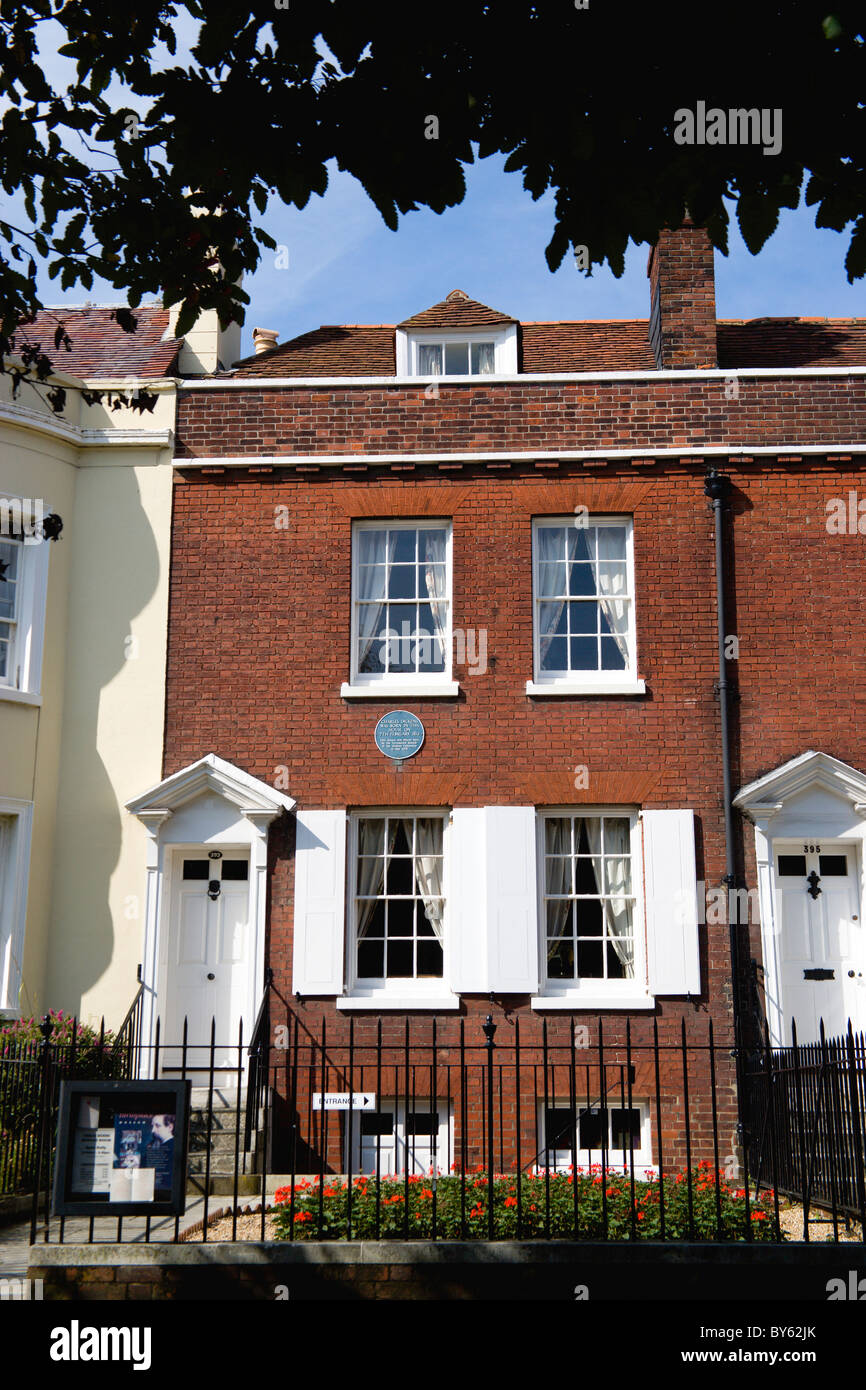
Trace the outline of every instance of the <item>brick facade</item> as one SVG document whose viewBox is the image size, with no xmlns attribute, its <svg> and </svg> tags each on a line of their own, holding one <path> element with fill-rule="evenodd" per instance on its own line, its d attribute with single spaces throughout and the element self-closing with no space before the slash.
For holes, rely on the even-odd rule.
<svg viewBox="0 0 866 1390">
<path fill-rule="evenodd" d="M 866 620 L 860 600 L 861 536 L 827 534 L 826 503 L 862 486 L 862 456 L 842 451 L 866 438 L 866 385 L 862 376 L 806 375 L 696 379 L 663 378 L 443 384 L 434 398 L 416 386 L 237 386 L 180 392 L 171 577 L 164 774 L 169 775 L 211 751 L 297 799 L 299 808 L 398 806 L 606 805 L 694 809 L 698 878 L 717 886 L 725 874 L 712 509 L 704 493 L 705 459 L 688 453 L 701 446 L 730 478 L 728 630 L 739 638 L 732 707 L 732 781 L 735 789 L 813 747 L 858 768 L 866 767 L 866 741 L 857 718 L 866 662 Z M 457 698 L 346 700 L 339 689 L 349 678 L 352 520 L 396 516 L 453 520 L 453 625 L 487 632 L 487 670 L 455 669 Z M 572 514 L 578 508 L 633 516 L 638 676 L 647 683 L 642 694 L 532 699 L 532 516 Z M 620 1009 L 603 1014 L 611 1064 L 623 1061 L 627 1020 L 637 1044 L 650 1042 L 654 1020 L 663 1043 L 705 1044 L 710 1019 L 717 1033 L 718 1142 L 727 1154 L 737 1143 L 728 927 L 710 922 L 700 930 L 701 986 L 698 998 L 658 998 L 650 1015 Z M 331 998 L 292 1000 L 294 823 L 286 816 L 271 827 L 267 957 L 279 996 L 314 1034 L 324 1023 L 334 1046 L 345 1046 L 350 1024 Z M 712 365 L 712 259 L 699 250 L 676 271 L 694 291 L 690 309 L 672 308 L 681 341 L 667 340 L 665 366 Z M 468 997 L 460 1012 L 476 1044 L 489 1010 L 507 1037 L 517 1016 L 527 1047 L 540 1047 L 542 1020 L 526 996 Z M 423 718 L 425 745 L 400 774 L 390 770 L 372 740 L 375 723 L 394 704 Z M 660 1080 L 672 1120 L 663 1125 L 667 1162 L 685 1162 L 680 1075 L 672 1055 Z M 694 1077 L 703 1079 L 693 1157 L 713 1157 L 708 1062 L 697 1057 Z M 612 451 L 608 459 L 479 461 L 476 454 L 536 451 Z M 755 887 L 754 835 L 738 818 L 736 851 L 743 883 Z M 549 1042 L 564 1045 L 582 1014 L 548 1016 Z M 383 1013 L 384 1045 L 399 1050 L 405 1018 Z M 742 959 L 761 958 L 760 927 L 742 929 Z M 441 1047 L 457 1047 L 458 1015 L 437 1019 Z M 634 1095 L 651 1096 L 654 1080 L 639 1067 Z M 524 1143 L 531 1144 L 534 1122 L 526 1096 Z M 783 448 L 782 457 L 743 453 L 763 446 Z M 343 464 L 314 464 L 317 455 L 343 456 Z M 340 1148 L 334 1139 L 327 1162 L 340 1167 Z M 363 462 L 371 454 L 394 454 L 392 463 Z M 576 767 L 587 768 L 588 786 L 575 786 Z M 369 1036 L 374 1019 L 357 1022 L 358 1036 Z M 641 457 L 638 451 L 663 448 L 670 457 Z M 251 469 L 231 465 L 237 458 L 260 459 Z M 470 1142 L 472 1158 L 480 1154 L 479 1129 Z"/>
</svg>

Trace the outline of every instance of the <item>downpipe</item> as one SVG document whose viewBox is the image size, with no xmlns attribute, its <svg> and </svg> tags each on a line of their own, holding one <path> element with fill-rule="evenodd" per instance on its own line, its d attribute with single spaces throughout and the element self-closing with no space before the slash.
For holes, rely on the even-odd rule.
<svg viewBox="0 0 866 1390">
<path fill-rule="evenodd" d="M 732 983 L 732 1006 L 734 1030 L 734 1053 L 737 1091 L 738 1137 L 743 1147 L 746 1140 L 743 1067 L 742 1006 L 738 922 L 731 919 L 740 915 L 730 911 L 731 892 L 736 886 L 730 756 L 730 691 L 727 676 L 725 605 L 724 508 L 730 496 L 731 483 L 728 477 L 711 468 L 705 478 L 705 494 L 712 502 L 714 518 L 718 657 L 718 691 L 719 695 L 725 850 L 725 871 L 724 882 L 728 891 L 729 943 Z"/>
</svg>

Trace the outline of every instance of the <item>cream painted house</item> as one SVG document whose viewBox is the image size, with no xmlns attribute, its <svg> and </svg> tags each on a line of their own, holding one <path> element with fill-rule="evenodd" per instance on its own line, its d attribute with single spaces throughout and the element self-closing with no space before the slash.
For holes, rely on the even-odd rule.
<svg viewBox="0 0 866 1390">
<path fill-rule="evenodd" d="M 59 369 L 52 382 L 66 388 L 65 408 L 56 415 L 46 400 L 46 388 L 23 385 L 13 400 L 8 376 L 0 378 L 0 559 L 6 568 L 0 587 L 0 1017 L 40 1014 L 57 1007 L 116 1028 L 135 996 L 143 943 L 146 831 L 123 807 L 126 801 L 161 778 L 176 376 L 209 372 L 239 356 L 239 330 L 221 335 L 213 315 L 202 316 L 189 343 L 173 339 L 174 313 L 154 305 L 139 310 L 136 334 L 123 334 L 106 306 L 64 307 L 42 312 L 34 330 Z M 81 387 L 154 393 L 153 412 L 84 403 Z M 63 530 L 58 540 L 40 539 L 42 516 L 59 515 Z M 50 346 L 60 318 L 73 344 L 70 353 Z"/>
</svg>

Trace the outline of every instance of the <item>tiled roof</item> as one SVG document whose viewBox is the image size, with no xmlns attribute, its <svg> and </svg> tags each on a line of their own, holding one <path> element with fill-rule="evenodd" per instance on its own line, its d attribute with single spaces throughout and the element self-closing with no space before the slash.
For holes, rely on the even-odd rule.
<svg viewBox="0 0 866 1390">
<path fill-rule="evenodd" d="M 96 306 L 44 308 L 37 315 L 35 321 L 22 327 L 17 340 L 39 345 L 59 371 L 83 378 L 136 376 L 157 377 L 172 373 L 182 340 L 161 341 L 169 321 L 169 310 L 158 305 L 145 305 L 132 311 L 137 322 L 135 333 L 126 333 L 111 316 L 111 307 Z M 54 347 L 54 334 L 60 323 L 73 343 L 70 351 Z"/>
<path fill-rule="evenodd" d="M 624 320 L 618 321 L 550 322 L 525 323 L 521 327 L 521 342 L 520 369 L 524 372 L 631 370 L 652 370 L 656 364 L 649 341 L 647 320 Z"/>
<path fill-rule="evenodd" d="M 866 319 L 796 319 L 774 318 L 746 321 L 720 320 L 717 326 L 719 366 L 723 368 L 833 366 L 866 366 Z M 618 370 L 623 371 L 654 370 L 655 362 L 648 338 L 648 322 L 640 320 L 523 322 L 519 331 L 519 362 L 522 373 L 547 373 Z M 230 375 L 255 377 L 386 376 L 395 374 L 395 330 L 393 325 L 326 326 L 243 361 Z"/>
<path fill-rule="evenodd" d="M 324 325 L 263 353 L 242 360 L 229 375 L 238 376 L 267 377 L 386 376 L 395 375 L 395 325 L 351 326 Z"/>
<path fill-rule="evenodd" d="M 470 298 L 463 290 L 455 289 L 442 301 L 402 322 L 399 327 L 405 329 L 468 329 L 481 326 L 504 325 L 516 322 L 513 317 L 506 315 Z"/>
<path fill-rule="evenodd" d="M 866 366 L 866 319 L 778 318 L 764 318 L 747 321 L 720 321 L 717 326 L 719 367 L 838 366 Z"/>
</svg>

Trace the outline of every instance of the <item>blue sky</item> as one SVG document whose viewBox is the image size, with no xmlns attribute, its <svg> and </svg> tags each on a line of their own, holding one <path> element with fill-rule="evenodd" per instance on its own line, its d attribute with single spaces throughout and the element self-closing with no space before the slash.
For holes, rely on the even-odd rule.
<svg viewBox="0 0 866 1390">
<path fill-rule="evenodd" d="M 288 269 L 277 269 L 271 252 L 245 284 L 251 303 L 244 335 L 244 350 L 251 348 L 252 326 L 277 329 L 281 341 L 324 323 L 394 323 L 440 300 L 454 287 L 521 320 L 648 317 L 647 246 L 630 246 L 624 275 L 618 279 L 606 268 L 586 278 L 569 259 L 552 275 L 543 254 L 553 226 L 553 195 L 532 202 L 518 175 L 503 173 L 502 159 L 492 157 L 467 168 L 467 193 L 462 204 L 440 215 L 424 210 L 404 216 L 396 233 L 389 231 L 359 184 L 348 175 L 335 174 L 324 198 L 313 198 L 304 210 L 270 206 L 264 223 L 278 242 L 288 248 Z M 727 318 L 774 316 L 866 316 L 866 281 L 847 284 L 843 262 L 849 238 L 814 226 L 814 210 L 802 207 L 784 213 L 778 229 L 757 258 L 748 252 L 733 222 L 728 257 L 716 253 L 717 315 Z"/>
</svg>

